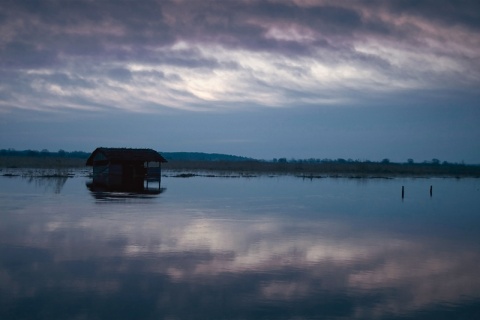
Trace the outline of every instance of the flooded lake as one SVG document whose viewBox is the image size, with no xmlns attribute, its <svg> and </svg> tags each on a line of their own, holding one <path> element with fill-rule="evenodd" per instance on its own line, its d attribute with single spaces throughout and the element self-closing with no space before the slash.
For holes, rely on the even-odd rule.
<svg viewBox="0 0 480 320">
<path fill-rule="evenodd" d="M 480 319 L 480 179 L 407 178 L 385 179 L 356 179 L 338 178 L 304 179 L 290 176 L 228 177 L 205 177 L 178 178 L 168 174 L 163 177 L 158 192 L 132 193 L 95 190 L 84 172 L 76 172 L 71 178 L 0 176 L 0 319 Z M 401 186 L 405 186 L 405 197 L 401 197 Z"/>
</svg>

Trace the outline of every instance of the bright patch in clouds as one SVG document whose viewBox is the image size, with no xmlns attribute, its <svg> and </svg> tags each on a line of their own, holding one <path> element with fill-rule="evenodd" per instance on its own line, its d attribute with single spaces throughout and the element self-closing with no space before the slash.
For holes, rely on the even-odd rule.
<svg viewBox="0 0 480 320">
<path fill-rule="evenodd" d="M 367 95 L 384 95 L 401 90 L 441 89 L 444 83 L 455 83 L 461 73 L 463 81 L 479 81 L 479 65 L 472 69 L 468 59 L 478 59 L 480 42 L 474 30 L 466 26 L 446 25 L 437 19 L 424 19 L 406 6 L 403 14 L 394 14 L 395 3 L 391 6 L 344 2 L 238 2 L 231 8 L 228 2 L 207 6 L 194 2 L 165 2 L 163 6 L 153 2 L 134 8 L 125 4 L 114 4 L 107 1 L 97 3 L 79 2 L 78 11 L 55 7 L 52 1 L 38 8 L 38 15 L 19 6 L 5 7 L 6 22 L 1 27 L 4 60 L 19 65 L 13 72 L 14 83 L 3 82 L 2 92 L 12 92 L 2 103 L 7 108 L 21 108 L 53 111 L 66 107 L 80 110 L 113 109 L 141 112 L 156 112 L 168 109 L 207 111 L 256 107 L 291 107 L 301 105 L 326 105 L 358 102 L 358 90 Z M 56 10 L 64 15 L 64 20 L 54 21 L 49 15 L 42 16 L 42 8 L 46 12 Z M 100 19 L 80 19 L 82 11 L 95 10 Z"/>
<path fill-rule="evenodd" d="M 293 104 L 314 104 L 318 105 L 342 103 L 352 103 L 356 98 L 349 95 L 349 90 L 388 91 L 417 87 L 422 84 L 409 79 L 389 77 L 388 73 L 380 69 L 354 61 L 329 64 L 323 61 L 321 52 L 305 57 L 280 56 L 264 52 L 253 52 L 224 48 L 217 46 L 192 46 L 184 45 L 186 51 L 199 52 L 202 59 L 216 62 L 216 66 L 211 68 L 203 67 L 192 68 L 187 66 L 158 64 L 135 62 L 123 64 L 116 62 L 88 66 L 80 70 L 67 66 L 62 69 L 36 71 L 31 69 L 25 73 L 29 76 L 31 90 L 28 105 L 44 104 L 56 100 L 57 107 L 69 106 L 80 109 L 89 109 L 87 105 L 71 103 L 71 99 L 75 98 L 94 106 L 144 112 L 160 111 L 164 108 L 170 108 L 197 111 L 222 110 L 230 105 L 241 103 L 245 106 L 287 107 Z M 432 63 L 426 64 L 432 60 L 422 55 L 376 46 L 358 46 L 356 51 L 387 60 L 395 67 L 413 70 L 409 63 L 422 62 L 427 71 L 433 69 Z M 74 86 L 62 80 L 56 81 L 56 75 L 62 75 L 69 81 L 80 80 L 88 85 L 84 87 Z M 449 71 L 437 63 L 435 72 Z M 109 72 L 109 70 L 123 70 L 124 74 Z M 45 108 L 54 109 L 54 106 L 44 105 Z M 37 99 L 40 94 L 44 99 Z M 444 62 L 445 67 L 449 61 Z"/>
</svg>

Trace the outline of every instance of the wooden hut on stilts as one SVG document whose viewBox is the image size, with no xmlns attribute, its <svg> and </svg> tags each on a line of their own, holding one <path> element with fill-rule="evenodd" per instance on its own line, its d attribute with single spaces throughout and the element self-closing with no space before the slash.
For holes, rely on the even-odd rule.
<svg viewBox="0 0 480 320">
<path fill-rule="evenodd" d="M 157 181 L 160 189 L 161 171 L 161 164 L 168 161 L 157 152 L 151 149 L 113 148 L 108 148 L 100 147 L 95 149 L 87 160 L 86 165 L 93 167 L 93 180 L 94 184 L 117 188 L 121 187 L 126 189 L 137 190 L 141 190 L 148 189 L 148 183 L 152 181 Z"/>
</svg>

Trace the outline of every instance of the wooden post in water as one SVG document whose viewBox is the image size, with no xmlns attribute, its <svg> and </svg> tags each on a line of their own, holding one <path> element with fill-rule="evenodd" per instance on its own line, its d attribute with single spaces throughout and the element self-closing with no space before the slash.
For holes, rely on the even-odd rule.
<svg viewBox="0 0 480 320">
<path fill-rule="evenodd" d="M 431 184 L 430 189 L 430 197 L 432 197 L 433 191 L 433 187 Z"/>
<path fill-rule="evenodd" d="M 402 191 L 401 194 L 403 200 L 404 197 L 404 186 L 402 186 Z"/>
</svg>

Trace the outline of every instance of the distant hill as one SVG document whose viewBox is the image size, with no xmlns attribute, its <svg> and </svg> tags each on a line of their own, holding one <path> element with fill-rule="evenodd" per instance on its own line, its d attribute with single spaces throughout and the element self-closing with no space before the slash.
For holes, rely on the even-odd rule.
<svg viewBox="0 0 480 320">
<path fill-rule="evenodd" d="M 89 152 L 78 151 L 68 152 L 60 149 L 58 152 L 52 152 L 45 149 L 39 151 L 33 150 L 0 149 L 0 168 L 5 168 L 12 167 L 19 168 L 26 167 L 37 168 L 76 167 L 81 167 L 85 166 L 85 161 L 92 154 Z M 163 157 L 168 161 L 170 166 L 183 164 L 188 166 L 200 163 L 229 162 L 234 163 L 258 161 L 251 158 L 224 154 L 193 152 L 160 152 Z"/>
<path fill-rule="evenodd" d="M 251 161 L 256 159 L 239 156 L 215 153 L 189 152 L 160 152 L 161 155 L 169 161 L 230 161 L 234 162 L 243 161 Z M 0 156 L 14 156 L 19 157 L 42 158 L 68 158 L 87 159 L 91 153 L 89 152 L 78 151 L 68 152 L 61 150 L 57 152 L 52 152 L 45 149 L 41 151 L 33 150 L 0 149 Z"/>
<path fill-rule="evenodd" d="M 223 154 L 213 153 L 189 152 L 160 152 L 163 157 L 168 161 L 230 161 L 234 162 L 245 161 L 254 161 L 255 159 L 239 156 Z"/>
</svg>

